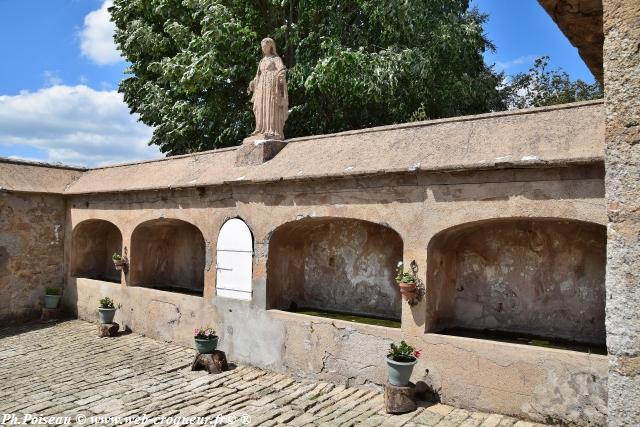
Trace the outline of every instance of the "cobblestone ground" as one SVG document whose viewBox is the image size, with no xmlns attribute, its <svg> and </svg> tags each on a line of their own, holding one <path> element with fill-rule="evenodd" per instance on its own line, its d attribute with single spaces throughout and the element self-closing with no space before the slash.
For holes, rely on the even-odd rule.
<svg viewBox="0 0 640 427">
<path fill-rule="evenodd" d="M 352 388 L 325 383 L 297 381 L 285 375 L 242 366 L 219 375 L 190 371 L 190 364 L 195 354 L 193 350 L 157 341 L 135 334 L 129 334 L 114 338 L 97 338 L 95 325 L 80 321 L 68 321 L 53 325 L 25 325 L 0 328 L 0 418 L 0 425 L 22 424 L 26 414 L 47 417 L 71 417 L 48 420 L 49 424 L 90 425 L 114 424 L 106 417 L 117 417 L 123 423 L 145 425 L 176 423 L 189 424 L 191 416 L 208 417 L 219 425 L 288 425 L 292 426 L 311 425 L 346 426 L 355 425 L 378 426 L 511 426 L 522 427 L 535 425 L 503 416 L 468 411 L 439 404 L 419 409 L 411 414 L 391 416 L 383 412 L 383 394 L 368 389 Z"/>
</svg>

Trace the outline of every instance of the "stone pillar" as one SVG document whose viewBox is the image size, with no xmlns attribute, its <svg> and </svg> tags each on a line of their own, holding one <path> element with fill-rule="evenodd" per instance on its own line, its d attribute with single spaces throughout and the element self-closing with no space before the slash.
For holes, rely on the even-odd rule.
<svg viewBox="0 0 640 427">
<path fill-rule="evenodd" d="M 606 316 L 607 342 L 609 354 L 608 401 L 609 408 L 608 425 L 613 426 L 640 426 L 640 0 L 603 0 L 605 41 L 604 52 L 606 119 L 606 196 L 609 221 L 607 250 L 608 254 L 606 283 L 607 299 Z"/>
</svg>

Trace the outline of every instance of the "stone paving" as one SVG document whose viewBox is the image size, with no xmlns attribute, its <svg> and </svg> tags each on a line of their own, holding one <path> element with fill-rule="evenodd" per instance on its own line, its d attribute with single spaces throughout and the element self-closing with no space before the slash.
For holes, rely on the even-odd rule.
<svg viewBox="0 0 640 427">
<path fill-rule="evenodd" d="M 534 424 L 499 415 L 468 411 L 441 404 L 427 405 L 410 414 L 392 416 L 384 413 L 382 394 L 378 391 L 319 382 L 298 381 L 288 376 L 251 367 L 239 366 L 218 376 L 189 370 L 195 351 L 131 333 L 114 338 L 97 338 L 95 324 L 74 320 L 51 325 L 0 326 L 0 425 L 12 425 L 38 421 L 53 425 L 112 425 L 118 422 L 129 425 L 202 425 L 205 417 L 210 424 L 237 426 L 254 425 L 401 426 L 530 427 Z M 56 418 L 29 419 L 35 415 Z"/>
</svg>

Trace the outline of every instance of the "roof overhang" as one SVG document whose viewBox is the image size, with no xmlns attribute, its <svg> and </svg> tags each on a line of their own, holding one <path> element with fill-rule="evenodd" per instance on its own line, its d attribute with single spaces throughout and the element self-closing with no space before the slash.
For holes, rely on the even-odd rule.
<svg viewBox="0 0 640 427">
<path fill-rule="evenodd" d="M 603 46 L 604 42 L 603 23 L 603 9 L 602 0 L 538 0 L 573 45 L 577 48 L 582 59 L 599 82 L 603 84 Z"/>
</svg>

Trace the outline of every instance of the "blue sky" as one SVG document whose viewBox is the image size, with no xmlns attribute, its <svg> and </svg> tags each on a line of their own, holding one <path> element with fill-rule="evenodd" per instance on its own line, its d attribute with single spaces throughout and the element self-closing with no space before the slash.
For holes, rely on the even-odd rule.
<svg viewBox="0 0 640 427">
<path fill-rule="evenodd" d="M 151 130 L 131 116 L 116 89 L 126 67 L 112 43 L 113 25 L 109 22 L 106 7 L 109 0 L 0 0 L 0 45 L 2 61 L 0 65 L 0 156 L 90 166 L 160 157 L 158 148 L 146 146 Z M 491 17 L 484 29 L 498 50 L 486 55 L 486 61 L 509 74 L 527 70 L 537 56 L 550 55 L 552 67 L 563 67 L 573 78 L 593 81 L 593 77 L 570 44 L 535 0 L 473 0 L 472 4 Z"/>
</svg>

